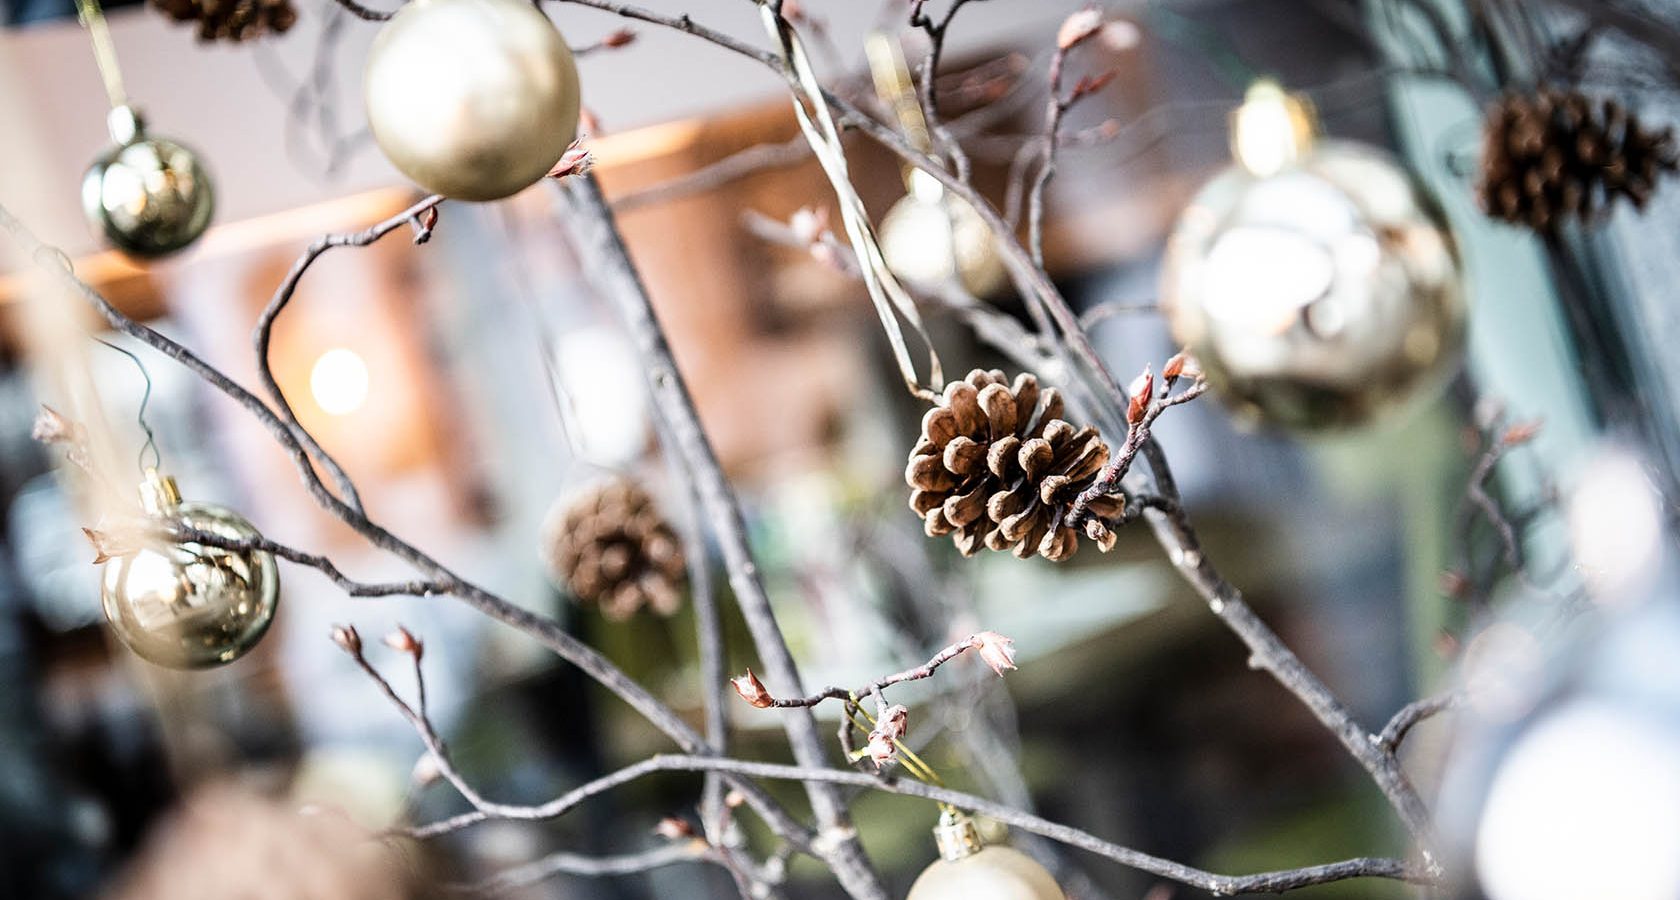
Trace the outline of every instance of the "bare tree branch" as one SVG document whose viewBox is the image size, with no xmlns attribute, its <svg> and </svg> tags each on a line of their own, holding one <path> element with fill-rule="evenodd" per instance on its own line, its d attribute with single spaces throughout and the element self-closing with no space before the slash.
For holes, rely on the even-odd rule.
<svg viewBox="0 0 1680 900">
<path fill-rule="evenodd" d="M 1174 477 L 1160 445 L 1150 438 L 1141 448 L 1154 474 L 1157 493 L 1173 502 L 1170 509 L 1155 509 L 1146 517 L 1173 565 L 1207 603 L 1211 611 L 1244 642 L 1250 652 L 1249 666 L 1268 672 L 1324 724 L 1350 754 L 1372 777 L 1425 855 L 1426 865 L 1434 872 L 1437 866 L 1432 853 L 1433 838 L 1428 809 L 1393 756 L 1383 750 L 1340 700 L 1327 688 L 1250 608 L 1239 590 L 1222 576 L 1204 554 L 1198 534 L 1180 502 Z"/>
<path fill-rule="evenodd" d="M 505 870 L 486 880 L 470 884 L 452 885 L 447 888 L 450 893 L 466 896 L 491 896 L 538 884 L 562 874 L 593 877 L 637 874 L 685 862 L 720 862 L 717 851 L 698 840 L 676 842 L 635 853 L 611 856 L 589 856 L 568 852 L 553 853 L 519 866 Z"/>
<path fill-rule="evenodd" d="M 639 275 L 618 231 L 610 208 L 592 176 L 585 174 L 563 182 L 573 214 L 562 217 L 580 244 L 596 263 L 589 269 L 619 313 L 643 363 L 656 411 L 688 470 L 720 548 L 736 600 L 767 674 L 783 691 L 802 693 L 798 668 L 780 628 L 747 539 L 740 505 L 700 424 L 696 410 Z M 831 787 L 813 784 L 806 789 L 821 827 L 821 855 L 847 890 L 857 897 L 885 897 L 885 889 L 862 849 L 843 803 Z M 794 757 L 801 765 L 820 766 L 826 755 L 813 718 L 807 710 L 796 710 L 782 719 Z"/>
<path fill-rule="evenodd" d="M 1155 856 L 1102 839 L 1080 829 L 1062 825 L 971 794 L 909 780 L 854 771 L 745 761 L 730 758 L 658 755 L 630 765 L 580 787 L 538 808 L 545 813 L 541 818 L 556 818 L 586 799 L 654 773 L 720 771 L 751 778 L 854 786 L 939 802 L 994 819 L 1000 823 L 1099 855 L 1131 868 L 1220 895 L 1281 892 L 1366 876 L 1428 885 L 1436 882 L 1433 874 L 1395 859 L 1361 858 L 1294 869 L 1235 876 L 1217 874 Z M 454 831 L 493 817 L 477 812 L 442 820 L 413 830 L 416 837 L 429 837 Z"/>
<path fill-rule="evenodd" d="M 929 678 L 943 665 L 970 650 L 976 651 L 987 657 L 988 663 L 997 658 L 999 641 L 1010 643 L 1008 639 L 991 632 L 981 632 L 944 647 L 923 664 L 879 678 L 861 687 L 852 690 L 836 687 L 827 687 L 804 697 L 779 698 L 766 694 L 752 705 L 762 708 L 792 709 L 813 707 L 829 699 L 848 701 L 867 696 L 876 695 L 884 688 L 907 682 Z"/>
<path fill-rule="evenodd" d="M 137 339 L 180 364 L 249 411 L 286 451 L 313 499 L 377 547 L 412 564 L 449 593 L 485 615 L 521 631 L 578 668 L 629 705 L 686 751 L 697 752 L 705 749 L 705 739 L 672 710 L 600 654 L 565 631 L 556 621 L 526 610 L 465 579 L 345 504 L 328 490 L 314 470 L 304 446 L 289 426 L 257 397 L 180 344 L 123 314 L 66 266 L 64 253 L 41 243 L 6 207 L 0 204 L 0 229 L 10 234 L 31 261 L 58 279 L 67 290 L 84 298 L 114 328 Z M 801 840 L 804 829 L 752 784 L 736 784 L 762 811 L 774 810 L 766 820 L 784 840 Z"/>
</svg>

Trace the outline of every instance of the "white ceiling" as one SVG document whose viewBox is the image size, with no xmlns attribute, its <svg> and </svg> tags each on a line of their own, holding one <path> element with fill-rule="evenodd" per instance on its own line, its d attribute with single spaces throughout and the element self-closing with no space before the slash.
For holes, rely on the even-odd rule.
<svg viewBox="0 0 1680 900">
<path fill-rule="evenodd" d="M 333 0 L 299 0 L 301 19 L 286 35 L 245 45 L 199 44 L 190 27 L 174 25 L 145 6 L 112 12 L 111 25 L 132 101 L 146 113 L 154 133 L 173 137 L 202 152 L 218 184 L 218 222 L 231 222 L 401 180 L 367 144 L 334 179 L 322 175 L 319 155 L 288 153 L 287 102 L 273 74 L 293 82 L 307 72 L 320 42 Z M 80 174 L 105 144 L 105 100 L 87 38 L 72 19 L 9 31 L 0 36 L 0 201 L 16 210 L 45 238 L 77 254 L 96 246 L 78 211 Z M 591 55 L 580 62 L 585 105 L 597 113 L 605 130 L 618 130 L 732 107 L 774 95 L 778 81 L 762 68 L 697 39 L 651 26 L 636 25 L 638 40 L 625 49 Z M 1047 47 L 1061 18 L 1084 0 L 994 0 L 966 7 L 953 34 L 953 49 L 1006 44 Z M 336 61 L 341 126 L 351 132 L 360 126 L 359 66 L 378 25 L 346 17 Z M 688 11 L 696 20 L 762 44 L 758 15 L 750 0 L 643 0 L 648 6 L 665 12 Z M 886 6 L 852 0 L 806 0 L 806 8 L 831 20 L 836 41 L 861 62 L 861 37 L 875 19 L 875 9 L 903 8 L 904 0 L 886 0 Z M 571 4 L 548 4 L 548 9 L 574 46 L 586 45 L 627 23 L 614 16 Z"/>
</svg>

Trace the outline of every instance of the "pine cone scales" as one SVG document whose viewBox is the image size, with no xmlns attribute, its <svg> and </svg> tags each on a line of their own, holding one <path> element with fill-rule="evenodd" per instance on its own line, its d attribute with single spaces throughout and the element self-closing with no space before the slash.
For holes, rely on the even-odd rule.
<svg viewBox="0 0 1680 900">
<path fill-rule="evenodd" d="M 647 492 L 626 479 L 615 479 L 579 497 L 550 518 L 545 528 L 545 562 L 557 581 L 581 603 L 598 606 L 609 619 L 624 620 L 645 606 L 662 615 L 671 615 L 681 606 L 681 588 L 687 572 L 679 541 Z"/>
<path fill-rule="evenodd" d="M 1022 373 L 1011 385 L 1001 371 L 977 370 L 947 387 L 939 404 L 924 416 L 921 436 L 910 455 L 905 478 L 912 490 L 909 507 L 923 518 L 925 531 L 931 537 L 949 534 L 960 552 L 969 557 L 983 547 L 999 551 L 1009 550 L 1022 560 L 1036 553 L 1054 561 L 1064 560 L 1077 551 L 1079 532 L 1063 523 L 1072 500 L 1089 485 L 1109 458 L 1109 448 L 1094 428 L 1077 428 L 1061 419 L 1064 404 L 1054 388 L 1041 390 L 1033 375 Z M 1104 498 L 1090 508 L 1097 517 L 1112 517 L 1120 512 L 1119 498 Z M 1105 528 L 1096 528 L 1099 546 L 1106 551 L 1114 545 L 1114 535 Z"/>
<path fill-rule="evenodd" d="M 289 0 L 152 0 L 153 6 L 177 22 L 195 21 L 199 23 L 198 37 L 202 42 L 223 39 L 237 42 L 256 38 L 265 33 L 284 33 L 296 22 L 298 12 Z"/>
<path fill-rule="evenodd" d="M 1612 98 L 1597 103 L 1579 92 L 1565 92 L 1547 88 L 1532 96 L 1510 95 L 1490 109 L 1486 122 L 1478 200 L 1487 214 L 1549 234 L 1572 216 L 1585 224 L 1603 215 L 1617 199 L 1625 197 L 1641 210 L 1650 197 L 1660 176 L 1680 168 L 1680 152 L 1671 129 L 1644 129 L 1637 117 Z"/>
</svg>

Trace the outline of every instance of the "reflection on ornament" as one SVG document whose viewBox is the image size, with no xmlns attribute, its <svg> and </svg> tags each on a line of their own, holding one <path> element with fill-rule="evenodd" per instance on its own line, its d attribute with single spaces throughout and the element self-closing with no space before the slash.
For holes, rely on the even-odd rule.
<svg viewBox="0 0 1680 900">
<path fill-rule="evenodd" d="M 895 204 L 883 218 L 880 229 L 880 242 L 885 260 L 894 274 L 916 286 L 931 290 L 957 277 L 970 294 L 983 297 L 1000 288 L 1007 273 L 1001 258 L 995 250 L 989 228 L 972 206 L 962 199 L 948 194 L 927 174 L 917 169 L 910 174 L 911 192 Z"/>
<path fill-rule="evenodd" d="M 1460 359 L 1465 317 L 1463 289 L 1455 248 L 1439 212 L 1398 164 L 1376 149 L 1346 142 L 1310 141 L 1310 115 L 1303 105 L 1260 84 L 1234 120 L 1238 131 L 1233 143 L 1239 162 L 1205 186 L 1181 215 L 1163 263 L 1162 304 L 1175 338 L 1194 352 L 1216 391 L 1242 418 L 1294 429 L 1324 429 L 1358 425 L 1440 387 Z"/>
<path fill-rule="evenodd" d="M 1025 854 L 1008 847 L 984 844 L 973 821 L 965 815 L 946 810 L 934 832 L 941 857 L 920 874 L 910 890 L 906 900 L 1065 900 L 1065 895 L 1048 871 Z"/>
<path fill-rule="evenodd" d="M 194 242 L 207 228 L 213 214 L 214 192 L 207 173 L 194 152 L 170 140 L 148 136 L 137 112 L 129 106 L 118 106 L 110 112 L 109 127 L 115 145 L 91 165 L 84 176 L 82 188 L 83 208 L 91 224 L 119 249 L 136 257 L 155 258 L 177 252 Z"/>
<path fill-rule="evenodd" d="M 528 0 L 415 0 L 403 6 L 382 29 L 370 49 L 364 75 L 364 92 L 370 129 L 383 152 L 402 173 L 427 190 L 460 200 L 483 201 L 507 197 L 543 178 L 576 137 L 580 99 L 575 61 L 564 39 L 547 17 Z"/>
<path fill-rule="evenodd" d="M 267 630 L 275 611 L 279 584 L 275 561 L 269 552 L 228 550 L 192 542 L 173 543 L 153 537 L 142 541 L 141 548 L 106 561 L 103 572 L 102 599 L 104 613 L 118 637 L 135 653 L 154 664 L 181 669 L 205 668 L 233 661 L 251 649 Z M 234 512 L 216 505 L 182 501 L 173 479 L 149 470 L 140 491 L 147 515 L 232 540 L 252 539 L 260 536 L 252 525 Z"/>
</svg>

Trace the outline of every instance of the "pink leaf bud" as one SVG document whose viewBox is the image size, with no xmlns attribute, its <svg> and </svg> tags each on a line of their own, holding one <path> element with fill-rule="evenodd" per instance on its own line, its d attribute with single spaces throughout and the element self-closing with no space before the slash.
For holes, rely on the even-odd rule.
<svg viewBox="0 0 1680 900">
<path fill-rule="evenodd" d="M 1088 6 L 1069 15 L 1062 23 L 1057 34 L 1057 46 L 1059 50 L 1066 51 L 1093 36 L 1102 26 L 1102 10 Z"/>
<path fill-rule="evenodd" d="M 332 640 L 349 654 L 359 657 L 362 650 L 362 644 L 358 631 L 351 625 L 334 625 L 331 631 Z"/>
<path fill-rule="evenodd" d="M 982 660 L 1000 676 L 1007 670 L 1016 670 L 1013 639 L 994 632 L 988 631 L 975 634 L 972 639 Z"/>
<path fill-rule="evenodd" d="M 737 693 L 752 706 L 762 709 L 771 707 L 774 703 L 774 698 L 763 684 L 749 668 L 745 674 L 731 679 L 732 685 Z"/>
</svg>

